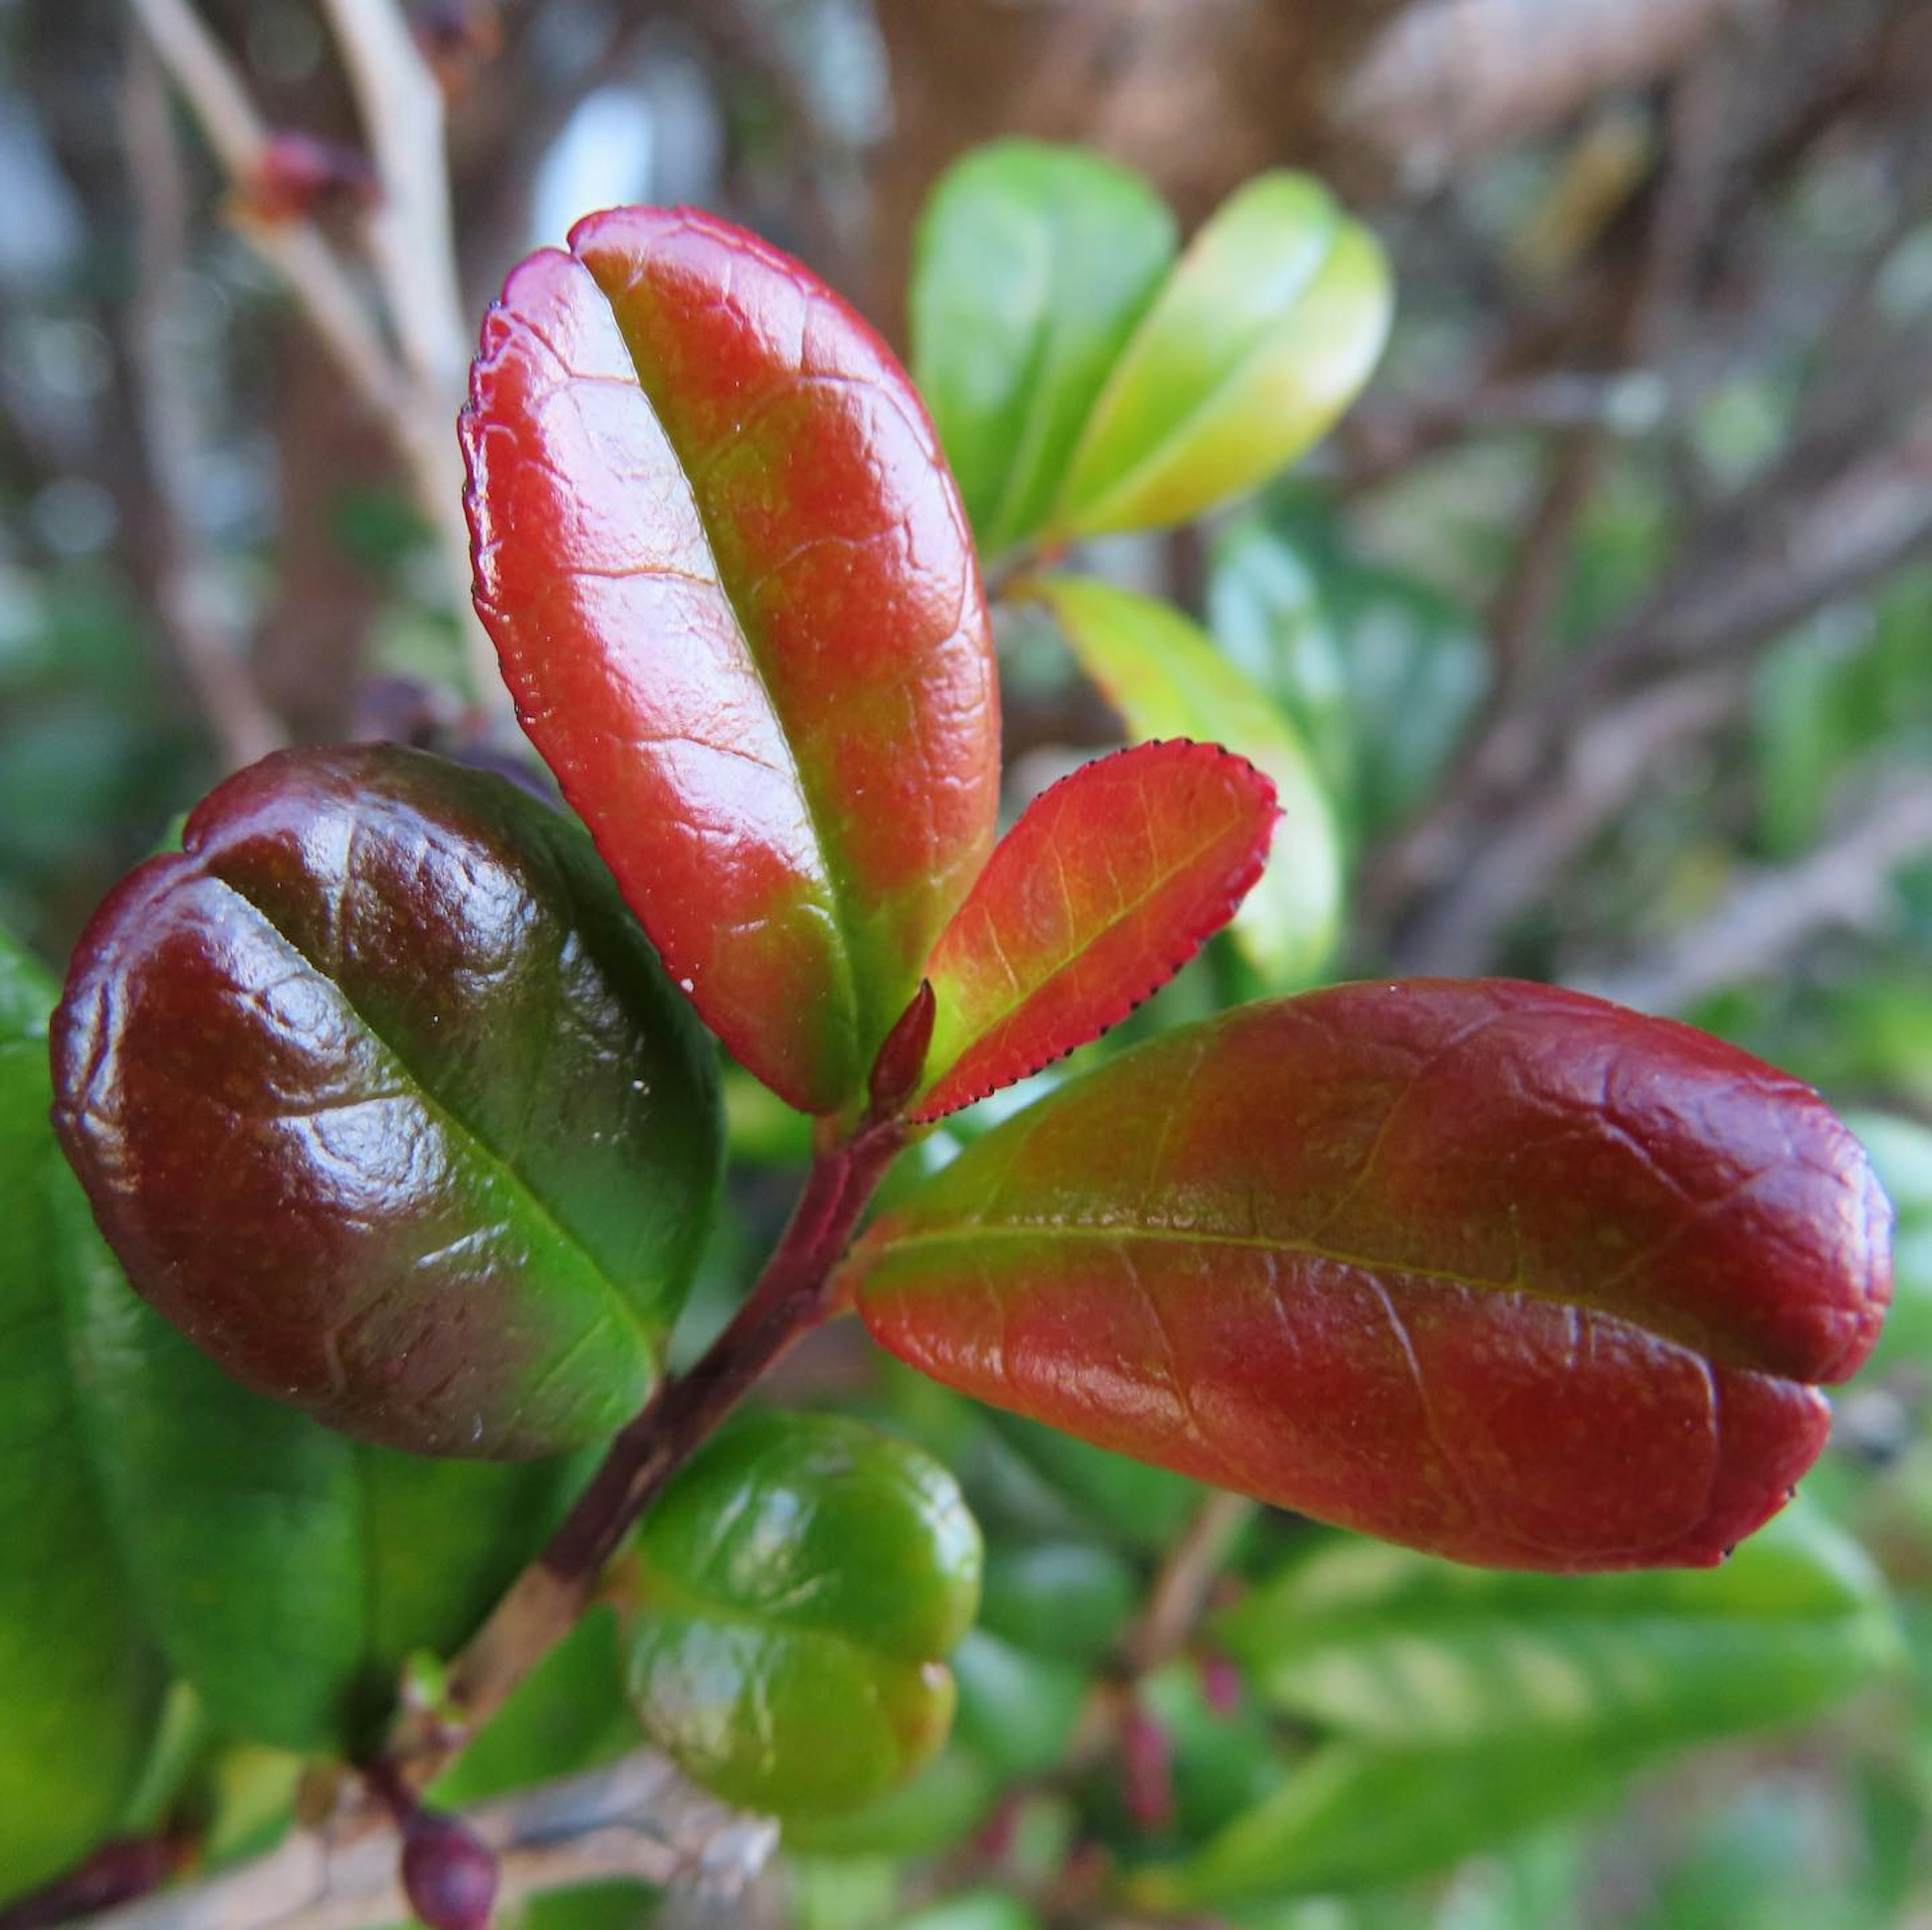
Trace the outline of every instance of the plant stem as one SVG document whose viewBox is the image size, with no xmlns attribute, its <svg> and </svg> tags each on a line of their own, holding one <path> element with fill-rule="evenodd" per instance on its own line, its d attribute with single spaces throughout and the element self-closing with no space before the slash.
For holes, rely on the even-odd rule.
<svg viewBox="0 0 1932 1930">
<path fill-rule="evenodd" d="M 582 1495 L 536 1560 L 524 1572 L 452 1665 L 443 1706 L 406 1718 L 380 1774 L 419 1790 L 446 1767 L 546 1653 L 571 1629 L 590 1602 L 604 1568 L 637 1519 L 676 1472 L 786 1350 L 832 1311 L 830 1280 L 880 1177 L 905 1140 L 906 1128 L 897 1119 L 872 1117 L 846 1140 L 828 1139 L 819 1146 L 791 1218 L 757 1282 L 728 1325 L 688 1372 L 668 1379 L 617 1437 Z"/>
</svg>

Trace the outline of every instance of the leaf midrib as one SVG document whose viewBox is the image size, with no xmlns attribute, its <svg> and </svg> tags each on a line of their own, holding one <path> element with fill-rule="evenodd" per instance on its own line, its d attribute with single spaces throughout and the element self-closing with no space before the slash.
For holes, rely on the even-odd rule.
<svg viewBox="0 0 1932 1930">
<path fill-rule="evenodd" d="M 1703 1334 L 1687 1338 L 1652 1325 L 1626 1311 L 1539 1287 L 1522 1272 L 1508 1280 L 1491 1279 L 1396 1259 L 1357 1254 L 1293 1238 L 1211 1233 L 1128 1223 L 974 1221 L 955 1229 L 924 1228 L 894 1233 L 880 1244 L 886 1254 L 910 1248 L 971 1245 L 986 1240 L 1081 1241 L 1214 1248 L 1288 1256 L 1328 1263 L 1378 1280 L 1393 1273 L 1487 1295 L 1509 1295 L 1571 1311 L 1596 1314 L 1665 1341 L 1714 1365 L 1756 1373 L 1788 1383 L 1795 1377 L 1747 1356 L 1718 1336 Z"/>
<path fill-rule="evenodd" d="M 250 912 L 307 968 L 332 989 L 350 1013 L 408 1079 L 412 1095 L 452 1135 L 476 1149 L 492 1170 L 507 1179 L 514 1198 L 526 1204 L 534 1218 L 580 1262 L 617 1309 L 634 1335 L 654 1380 L 662 1372 L 659 1350 L 628 1296 L 604 1263 L 560 1218 L 522 1172 L 490 1139 L 441 1096 L 400 1048 L 376 1024 L 342 983 L 236 883 L 213 869 L 208 854 L 195 854 L 203 874 Z"/>
<path fill-rule="evenodd" d="M 710 568 L 710 579 L 729 611 L 740 647 L 784 744 L 794 786 L 811 832 L 832 924 L 839 940 L 835 951 L 836 985 L 850 1035 L 854 1066 L 848 1071 L 847 1083 L 855 1077 L 863 1018 L 855 963 L 856 952 L 846 891 L 840 875 L 837 842 L 827 837 L 820 809 L 753 640 L 754 633 L 718 560 L 718 548 L 711 514 L 693 481 L 694 464 L 655 394 L 643 359 L 625 327 L 614 299 L 588 263 L 575 256 L 603 301 L 635 376 L 639 391 L 677 462 L 679 479 L 692 509 Z"/>
</svg>

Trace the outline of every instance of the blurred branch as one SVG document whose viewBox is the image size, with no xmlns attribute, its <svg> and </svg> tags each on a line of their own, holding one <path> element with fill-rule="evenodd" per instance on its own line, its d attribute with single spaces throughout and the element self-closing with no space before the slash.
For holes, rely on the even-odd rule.
<svg viewBox="0 0 1932 1930">
<path fill-rule="evenodd" d="M 450 202 L 442 94 L 395 0 L 327 0 L 327 8 L 356 94 L 382 196 L 369 222 L 370 244 L 409 375 L 405 410 L 394 427 L 412 475 L 419 505 L 430 520 L 450 574 L 452 608 L 464 639 L 473 694 L 481 708 L 505 711 L 508 703 L 494 647 L 472 610 L 470 535 L 461 502 L 463 469 L 453 424 L 465 397 L 471 343 L 459 289 Z"/>
<path fill-rule="evenodd" d="M 1259 1504 L 1244 1495 L 1215 1490 L 1209 1493 L 1160 1567 L 1142 1617 L 1126 1636 L 1124 1647 L 1130 1668 L 1136 1676 L 1150 1673 L 1180 1653 L 1192 1638 L 1207 1605 L 1209 1594 L 1241 1531 L 1259 1511 Z"/>
<path fill-rule="evenodd" d="M 242 230 L 252 246 L 285 280 L 366 407 L 377 420 L 393 423 L 404 409 L 403 385 L 375 323 L 361 301 L 340 263 L 318 232 L 307 222 L 250 223 Z M 128 0 L 164 67 L 193 111 L 229 176 L 238 185 L 250 181 L 259 170 L 269 138 L 231 61 L 187 0 Z"/>
<path fill-rule="evenodd" d="M 1738 0 L 1426 0 L 1401 13 L 1370 50 L 1341 91 L 1335 119 L 1393 151 L 1413 184 L 1435 183 L 1473 156 L 1550 128 L 1598 97 L 1652 79 L 1680 64 L 1739 10 Z"/>
<path fill-rule="evenodd" d="M 1796 865 L 1757 872 L 1740 880 L 1706 919 L 1678 936 L 1657 958 L 1626 972 L 1581 980 L 1591 990 L 1643 1010 L 1681 1011 L 1713 991 L 1741 981 L 1778 973 L 1794 952 L 1820 932 L 1834 929 L 1868 930 L 1881 924 L 1891 904 L 1892 880 L 1902 868 L 1932 853 L 1932 778 L 1916 772 L 1876 785 L 1850 823 Z"/>
<path fill-rule="evenodd" d="M 129 331 L 136 400 L 154 485 L 158 562 L 155 595 L 170 639 L 227 766 L 236 769 L 254 762 L 283 742 L 285 733 L 256 689 L 246 656 L 246 643 L 223 615 L 221 590 L 196 529 L 193 506 L 205 460 L 188 378 L 172 350 L 170 322 L 172 292 L 182 265 L 188 212 L 178 154 L 158 63 L 150 48 L 133 49 L 126 76 L 122 121 L 136 207 L 139 274 Z"/>
<path fill-rule="evenodd" d="M 625 1878 L 654 1886 L 694 1884 L 722 1902 L 736 1899 L 758 1875 L 776 1845 L 777 1825 L 730 1810 L 692 1788 L 662 1757 L 641 1750 L 611 1765 L 526 1791 L 465 1813 L 466 1822 L 500 1858 L 500 1908 L 552 1890 Z M 268 1855 L 234 1869 L 81 1920 L 85 1930 L 364 1930 L 412 1920 L 400 1886 L 397 1837 L 370 1809 L 360 1809 L 332 1827 L 298 1830 Z"/>
<path fill-rule="evenodd" d="M 418 508 L 435 533 L 449 574 L 452 611 L 462 634 L 476 702 L 500 715 L 508 706 L 494 652 L 470 604 L 469 538 L 460 502 L 461 468 L 452 422 L 462 397 L 468 356 L 452 242 L 440 97 L 393 0 L 331 0 L 331 10 L 357 91 L 383 195 L 369 230 L 387 308 L 401 349 L 399 361 L 333 250 L 310 220 L 238 219 L 239 231 L 285 281 L 368 411 L 392 438 Z M 128 0 L 134 12 L 236 187 L 245 187 L 260 172 L 270 136 L 232 59 L 188 0 Z"/>
<path fill-rule="evenodd" d="M 1653 753 L 1714 727 L 1743 700 L 1750 659 L 1794 622 L 1880 577 L 1932 543 L 1932 410 L 1921 413 L 1892 446 L 1821 466 L 1815 449 L 1802 446 L 1699 531 L 1664 586 L 1564 672 L 1539 686 L 1496 723 L 1456 785 L 1424 821 L 1378 859 L 1364 896 L 1382 919 L 1398 928 L 1390 950 L 1405 969 L 1461 972 L 1486 968 L 1502 931 L 1545 895 L 1557 877 L 1638 791 Z"/>
</svg>

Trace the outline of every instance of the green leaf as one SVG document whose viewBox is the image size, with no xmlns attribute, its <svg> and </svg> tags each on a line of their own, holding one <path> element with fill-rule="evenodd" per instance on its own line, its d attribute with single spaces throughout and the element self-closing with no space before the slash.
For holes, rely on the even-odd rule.
<svg viewBox="0 0 1932 1930">
<path fill-rule="evenodd" d="M 1900 1640 L 1883 1585 L 1856 1543 L 1802 1506 L 1771 1523 L 1718 1569 L 1564 1578 L 1471 1569 L 1366 1542 L 1328 1540 L 1288 1566 L 1219 1620 L 1216 1638 L 1251 1673 L 1258 1693 L 1280 1711 L 1379 1747 L 1576 1739 L 1600 1748 L 1676 1747 L 1810 1714 L 1898 1662 Z"/>
<path fill-rule="evenodd" d="M 1863 1143 L 1894 1210 L 1893 1302 L 1874 1356 L 1874 1366 L 1881 1371 L 1889 1366 L 1932 1361 L 1932 1128 L 1908 1118 L 1875 1113 L 1847 1113 L 1846 1122 Z"/>
<path fill-rule="evenodd" d="M 50 1095 L 44 1029 L 55 988 L 25 953 L 0 935 L 0 1900 L 32 1889 L 75 1862 L 112 1828 L 143 1767 L 165 1690 L 159 1659 L 146 1638 L 104 1524 L 88 1428 L 67 1335 L 64 1300 L 87 1272 L 106 1263 L 79 1191 L 65 1168 L 46 1122 Z"/>
<path fill-rule="evenodd" d="M 1341 1742 L 1318 1748 L 1275 1791 L 1184 1861 L 1138 1872 L 1124 1886 L 1130 1906 L 1150 1912 L 1178 1914 L 1274 1897 L 1347 1890 L 1433 1871 L 1558 1816 L 1604 1803 L 1653 1757 L 1642 1749 L 1624 1753 L 1578 1742 L 1540 1741 L 1532 1746 L 1400 1749 Z"/>
<path fill-rule="evenodd" d="M 1109 1654 L 1136 1610 L 1139 1593 L 1133 1570 L 1120 1556 L 1091 1543 L 1057 1541 L 1030 1547 L 995 1547 L 988 1551 L 980 1620 L 982 1629 L 1038 1653 L 1077 1663 L 1095 1664 Z"/>
<path fill-rule="evenodd" d="M 233 1382 L 133 1294 L 104 1252 L 71 1309 L 70 1344 L 80 1366 L 92 1448 L 124 1568 L 148 1623 L 176 1670 L 195 1686 L 215 1719 L 237 1735 L 287 1749 L 344 1752 L 370 1740 L 392 1708 L 404 1657 L 419 1647 L 448 1653 L 461 1644 L 560 1518 L 585 1470 L 583 1456 L 508 1465 L 429 1461 L 352 1441 Z"/>
<path fill-rule="evenodd" d="M 1138 175 L 1083 150 L 1010 139 L 975 150 L 953 166 L 934 189 L 915 238 L 910 307 L 914 373 L 938 428 L 986 561 L 1035 534 L 1049 513 L 1077 439 L 1112 366 L 1174 256 L 1172 215 Z"/>
<path fill-rule="evenodd" d="M 1060 1764 L 1085 1703 L 1090 1680 L 1085 1668 L 1030 1653 L 977 1629 L 960 1644 L 952 1660 L 960 1690 L 957 1730 L 961 1743 L 982 1756 L 1010 1784 L 1044 1776 Z"/>
<path fill-rule="evenodd" d="M 1272 501 L 1231 525 L 1216 538 L 1210 561 L 1207 607 L 1213 631 L 1227 655 L 1282 706 L 1308 744 L 1320 777 L 1358 844 L 1408 817 L 1432 793 L 1488 688 L 1490 657 L 1464 613 L 1423 584 L 1353 553 L 1334 521 L 1307 503 Z"/>
<path fill-rule="evenodd" d="M 1050 1499 L 1070 1506 L 1077 1520 L 1135 1549 L 1162 1551 L 1198 1508 L 1204 1490 L 1186 1476 L 1109 1451 L 1022 1416 L 994 1409 L 981 1410 L 992 1432 L 1030 1476 L 1043 1484 Z"/>
<path fill-rule="evenodd" d="M 1052 609 L 1078 660 L 1138 739 L 1188 737 L 1220 744 L 1250 759 L 1275 785 L 1280 813 L 1267 868 L 1230 926 L 1237 943 L 1274 989 L 1299 985 L 1311 980 L 1334 946 L 1343 896 L 1341 853 L 1335 820 L 1300 734 L 1264 693 L 1221 654 L 1201 627 L 1162 601 L 1092 580 L 1058 576 L 1034 582 L 1030 591 Z"/>
<path fill-rule="evenodd" d="M 898 1857 L 930 1854 L 961 1842 L 979 1827 L 1000 1798 L 1002 1782 L 985 1760 L 954 1740 L 940 1751 L 908 1781 L 860 1807 L 836 1816 L 794 1818 L 784 1823 L 784 1840 L 788 1848 L 829 1855 L 880 1854 Z"/>
<path fill-rule="evenodd" d="M 691 1775 L 730 1801 L 784 1816 L 832 1813 L 856 1807 L 910 1775 L 944 1740 L 952 1715 L 953 1682 L 943 1662 L 970 1626 L 979 1599 L 982 1554 L 979 1532 L 951 1476 L 922 1452 L 847 1419 L 765 1413 L 742 1417 L 708 1443 L 650 1513 L 638 1542 L 634 1600 L 626 1635 L 630 1693 L 647 1731 Z"/>
<path fill-rule="evenodd" d="M 896 1930 L 1040 1930 L 1040 1919 L 1016 1899 L 991 1890 L 982 1890 L 957 1894 L 902 1920 Z"/>
<path fill-rule="evenodd" d="M 1114 367 L 1078 444 L 1048 532 L 1055 538 L 1184 522 L 1285 467 L 1324 433 L 1364 383 L 1385 340 L 1392 307 L 1388 271 L 1378 242 L 1341 210 L 1324 187 L 1306 176 L 1274 172 L 1253 180 L 1228 200 L 1196 237 L 1147 312 Z"/>
</svg>

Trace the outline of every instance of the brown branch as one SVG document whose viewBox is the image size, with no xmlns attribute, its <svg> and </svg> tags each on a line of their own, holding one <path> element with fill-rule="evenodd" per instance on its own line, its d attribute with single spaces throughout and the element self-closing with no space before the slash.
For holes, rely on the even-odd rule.
<svg viewBox="0 0 1932 1930">
<path fill-rule="evenodd" d="M 508 702 L 490 645 L 470 606 L 469 538 L 460 504 L 461 469 L 453 426 L 468 358 L 450 238 L 440 100 L 393 0 L 332 0 L 332 12 L 358 90 L 384 198 L 370 229 L 386 301 L 402 352 L 394 355 L 340 259 L 314 224 L 304 219 L 237 219 L 237 229 L 283 280 L 370 415 L 388 433 L 419 510 L 435 532 L 448 569 L 452 608 L 463 635 L 475 699 L 484 710 L 507 715 Z M 270 137 L 231 58 L 188 0 L 129 0 L 135 15 L 236 187 L 243 190 L 256 177 Z"/>
<path fill-rule="evenodd" d="M 1879 925 L 1893 905 L 1892 881 L 1900 868 L 1932 853 L 1932 779 L 1912 773 L 1876 785 L 1853 819 L 1801 862 L 1788 868 L 1758 871 L 1739 880 L 1708 916 L 1679 935 L 1654 961 L 1621 973 L 1580 976 L 1576 982 L 1604 996 L 1646 1011 L 1681 1011 L 1711 992 L 1741 981 L 1780 973 L 1793 952 L 1820 933 L 1834 928 L 1867 930 Z"/>
<path fill-rule="evenodd" d="M 404 412 L 394 425 L 422 508 L 430 520 L 444 558 L 475 700 L 484 712 L 508 717 L 508 700 L 493 646 L 471 604 L 470 538 L 461 502 L 463 470 L 453 422 L 464 400 L 473 336 L 465 320 L 458 283 L 446 153 L 442 94 L 417 46 L 397 0 L 327 0 L 327 9 L 356 93 L 382 196 L 369 222 L 369 239 L 388 310 L 409 376 Z"/>
<path fill-rule="evenodd" d="M 285 733 L 256 688 L 246 657 L 245 641 L 222 616 L 222 592 L 196 529 L 193 505 L 205 460 L 188 375 L 175 351 L 170 326 L 174 290 L 184 259 L 188 199 L 157 58 L 147 46 L 131 48 L 124 90 L 122 123 L 137 210 L 138 282 L 132 307 L 130 347 L 136 403 L 153 481 L 158 562 L 155 591 L 160 614 L 180 664 L 227 766 L 235 769 L 252 763 L 283 743 Z"/>
<path fill-rule="evenodd" d="M 524 1791 L 467 1812 L 464 1821 L 500 1857 L 501 1904 L 508 1906 L 544 1892 L 597 1881 L 628 1879 L 654 1886 L 690 1885 L 720 1903 L 735 1900 L 757 1876 L 776 1845 L 776 1824 L 742 1815 L 694 1790 L 661 1755 L 642 1750 L 613 1764 Z M 364 1930 L 410 1920 L 400 1883 L 397 1837 L 360 1811 L 332 1826 L 297 1830 L 269 1854 L 244 1866 L 81 1920 L 82 1930 Z"/>
<path fill-rule="evenodd" d="M 1239 1494 L 1215 1490 L 1207 1496 L 1162 1563 L 1142 1615 L 1124 1641 L 1124 1649 L 1130 1668 L 1136 1676 L 1150 1673 L 1183 1651 L 1198 1627 L 1212 1589 L 1238 1537 L 1258 1511 L 1258 1503 Z"/>
</svg>

